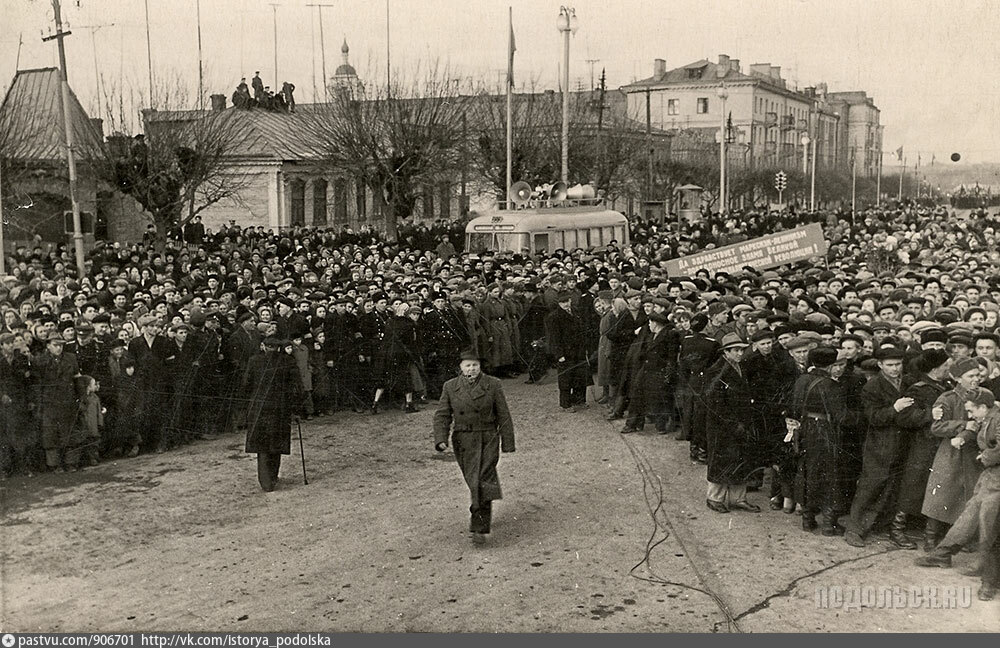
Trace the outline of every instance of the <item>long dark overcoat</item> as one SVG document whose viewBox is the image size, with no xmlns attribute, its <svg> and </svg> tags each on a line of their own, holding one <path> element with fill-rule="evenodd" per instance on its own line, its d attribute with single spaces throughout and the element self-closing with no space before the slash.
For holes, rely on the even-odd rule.
<svg viewBox="0 0 1000 648">
<path fill-rule="evenodd" d="M 862 468 L 852 506 L 849 530 L 862 536 L 889 518 L 896 510 L 898 489 L 905 468 L 909 437 L 899 425 L 898 420 L 899 413 L 894 409 L 894 404 L 903 394 L 908 385 L 904 382 L 898 390 L 881 372 L 868 381 L 861 390 L 861 398 L 868 424 L 864 443 Z"/>
<path fill-rule="evenodd" d="M 41 421 L 41 435 L 43 447 L 48 450 L 65 449 L 70 441 L 78 409 L 74 378 L 78 371 L 77 359 L 73 354 L 64 353 L 57 357 L 46 351 L 36 358 L 31 367 L 36 386 L 36 401 Z"/>
<path fill-rule="evenodd" d="M 920 515 L 926 487 L 940 439 L 931 435 L 932 410 L 936 400 L 949 388 L 946 384 L 933 380 L 925 374 L 917 374 L 917 381 L 907 389 L 906 395 L 914 399 L 914 405 L 901 411 L 897 421 L 910 437 L 908 454 L 905 467 L 899 490 L 898 501 L 898 509 L 909 514 Z"/>
<path fill-rule="evenodd" d="M 248 367 L 245 393 L 250 393 L 250 405 L 248 415 L 248 428 L 245 449 L 247 453 L 271 453 L 290 454 L 292 415 L 302 410 L 303 391 L 299 370 L 293 357 L 281 351 L 269 351 L 252 359 Z"/>
<path fill-rule="evenodd" d="M 748 423 L 750 419 L 749 404 L 750 400 L 749 387 L 746 381 L 734 366 L 722 357 L 709 371 L 714 377 L 706 393 L 706 433 L 708 457 L 707 478 L 711 483 L 736 485 L 746 483 L 755 467 L 750 458 Z"/>
</svg>

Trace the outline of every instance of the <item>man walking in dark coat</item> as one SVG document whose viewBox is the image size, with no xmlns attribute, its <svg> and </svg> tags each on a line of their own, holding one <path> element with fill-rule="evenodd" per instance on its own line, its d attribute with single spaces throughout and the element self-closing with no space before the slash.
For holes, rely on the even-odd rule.
<svg viewBox="0 0 1000 648">
<path fill-rule="evenodd" d="M 891 541 L 902 548 L 916 548 L 915 544 L 905 536 L 906 514 L 897 509 L 897 493 L 908 451 L 907 438 L 899 423 L 900 413 L 914 404 L 914 398 L 903 396 L 907 386 L 903 381 L 903 365 L 906 353 L 894 346 L 878 350 L 877 357 L 880 373 L 866 383 L 860 392 L 868 424 L 863 453 L 863 464 L 845 535 L 845 541 L 852 546 L 861 547 L 865 545 L 864 537 L 889 515 L 896 511 L 892 521 Z"/>
<path fill-rule="evenodd" d="M 299 370 L 294 358 L 283 350 L 289 342 L 273 338 L 266 338 L 263 343 L 266 352 L 251 359 L 244 384 L 244 393 L 249 393 L 250 403 L 245 451 L 257 454 L 258 481 L 265 492 L 273 491 L 277 483 L 282 455 L 290 454 L 291 438 L 291 420 L 297 417 L 302 408 L 304 393 Z"/>
<path fill-rule="evenodd" d="M 497 468 L 499 452 L 510 453 L 515 451 L 514 428 L 500 380 L 482 373 L 478 354 L 470 351 L 461 354 L 460 375 L 445 382 L 434 418 L 435 449 L 442 453 L 447 447 L 450 434 L 456 457 L 471 494 L 470 519 L 470 530 L 473 542 L 482 544 L 491 530 L 492 501 L 502 498 Z"/>
<path fill-rule="evenodd" d="M 760 507 L 747 501 L 747 485 L 754 468 L 747 445 L 748 439 L 747 425 L 750 418 L 750 391 L 740 365 L 740 359 L 747 345 L 735 332 L 722 336 L 721 343 L 723 356 L 714 367 L 709 370 L 714 377 L 707 390 L 706 401 L 707 476 L 708 482 L 707 505 L 710 510 L 724 513 L 734 509 L 759 513 Z"/>
<path fill-rule="evenodd" d="M 580 340 L 583 333 L 583 322 L 572 309 L 573 292 L 564 291 L 559 294 L 557 307 L 552 309 L 545 321 L 550 352 L 557 364 L 560 407 L 578 412 L 586 406 L 586 390 L 590 374 L 586 349 Z"/>
</svg>

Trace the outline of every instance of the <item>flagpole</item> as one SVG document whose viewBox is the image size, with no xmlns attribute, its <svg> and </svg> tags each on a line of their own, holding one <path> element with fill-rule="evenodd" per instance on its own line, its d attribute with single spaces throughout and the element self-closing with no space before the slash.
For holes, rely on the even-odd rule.
<svg viewBox="0 0 1000 648">
<path fill-rule="evenodd" d="M 511 210 L 511 199 L 509 194 L 509 190 L 512 185 L 512 102 L 513 76 L 513 54 L 514 50 L 512 20 L 512 8 L 508 6 L 509 16 L 508 43 L 507 54 L 508 52 L 508 73 L 506 83 L 506 184 L 507 191 L 506 194 L 506 208 Z"/>
<path fill-rule="evenodd" d="M 905 156 L 902 162 L 902 167 L 900 172 L 899 185 L 899 199 L 901 202 L 903 195 L 903 188 L 905 173 L 906 165 L 906 161 Z"/>
</svg>

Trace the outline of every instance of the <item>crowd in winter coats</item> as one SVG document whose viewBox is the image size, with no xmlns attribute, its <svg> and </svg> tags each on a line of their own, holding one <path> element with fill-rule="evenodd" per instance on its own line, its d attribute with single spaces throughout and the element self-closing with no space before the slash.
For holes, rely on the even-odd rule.
<svg viewBox="0 0 1000 648">
<path fill-rule="evenodd" d="M 534 383 L 554 368 L 563 409 L 583 412 L 591 385 L 627 435 L 652 426 L 688 442 L 691 461 L 706 464 L 708 508 L 723 513 L 760 510 L 747 494 L 767 485 L 767 507 L 801 515 L 802 528 L 862 544 L 884 527 L 902 548 L 914 545 L 909 533 L 919 524 L 927 548 L 938 552 L 969 502 L 978 502 L 976 529 L 986 583 L 995 588 L 996 504 L 984 494 L 983 476 L 994 470 L 993 405 L 981 416 L 977 404 L 1000 392 L 997 328 L 1000 311 L 999 221 L 987 214 L 958 220 L 942 209 L 903 207 L 850 214 L 827 212 L 796 215 L 754 212 L 714 216 L 694 225 L 633 224 L 630 244 L 551 252 L 463 254 L 460 224 L 410 229 L 391 244 L 370 231 L 301 228 L 280 232 L 235 226 L 172 232 L 164 248 L 152 238 L 134 246 L 100 245 L 88 255 L 86 275 L 77 277 L 68 248 L 18 248 L 7 260 L 8 275 L 0 280 L 0 396 L 3 404 L 2 471 L 75 470 L 105 457 L 159 450 L 244 427 L 254 414 L 250 373 L 268 338 L 293 359 L 301 390 L 293 406 L 304 417 L 347 411 L 376 413 L 388 405 L 415 412 L 422 400 L 434 400 L 468 348 L 483 358 L 485 371 L 500 378 L 523 374 Z M 820 222 L 830 246 L 825 258 L 777 268 L 667 276 L 664 262 L 677 256 L 802 224 Z"/>
</svg>

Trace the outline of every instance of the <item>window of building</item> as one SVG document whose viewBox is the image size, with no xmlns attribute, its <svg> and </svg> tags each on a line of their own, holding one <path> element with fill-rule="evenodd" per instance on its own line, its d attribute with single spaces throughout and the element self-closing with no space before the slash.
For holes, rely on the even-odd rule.
<svg viewBox="0 0 1000 648">
<path fill-rule="evenodd" d="M 318 226 L 325 226 L 327 223 L 327 192 L 328 184 L 325 179 L 318 179 L 313 181 L 313 225 Z"/>
<path fill-rule="evenodd" d="M 678 99 L 669 99 L 667 102 L 667 115 L 678 115 Z"/>
<path fill-rule="evenodd" d="M 301 226 L 305 224 L 305 183 L 300 180 L 293 180 L 289 183 L 290 203 L 291 226 Z"/>
<path fill-rule="evenodd" d="M 697 98 L 697 114 L 707 114 L 709 109 L 708 108 L 709 101 L 708 98 Z"/>
</svg>

